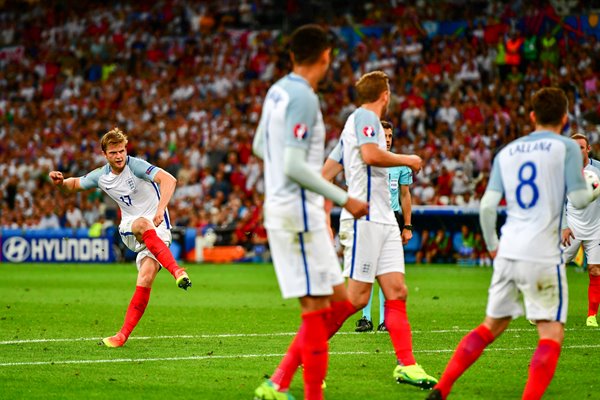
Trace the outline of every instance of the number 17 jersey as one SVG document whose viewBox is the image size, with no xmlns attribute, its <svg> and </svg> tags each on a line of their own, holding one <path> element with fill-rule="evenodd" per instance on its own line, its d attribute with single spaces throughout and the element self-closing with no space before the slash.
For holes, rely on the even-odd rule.
<svg viewBox="0 0 600 400">
<path fill-rule="evenodd" d="M 493 190 L 504 194 L 507 205 L 507 219 L 501 230 L 501 235 L 497 256 L 509 259 L 552 263 L 557 264 L 561 263 L 560 234 L 562 211 L 566 194 L 576 190 L 586 189 L 582 171 L 582 158 L 578 145 L 574 140 L 546 131 L 536 131 L 510 143 L 500 151 L 495 158 L 487 190 Z"/>
</svg>

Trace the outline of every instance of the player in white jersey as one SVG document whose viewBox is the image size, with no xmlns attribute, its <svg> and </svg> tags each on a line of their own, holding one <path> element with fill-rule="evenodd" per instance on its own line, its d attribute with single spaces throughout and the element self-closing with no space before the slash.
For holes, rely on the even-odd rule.
<svg viewBox="0 0 600 400">
<path fill-rule="evenodd" d="M 339 164 L 343 165 L 349 195 L 353 195 L 369 202 L 369 213 L 364 217 L 356 218 L 343 210 L 340 219 L 340 241 L 344 248 L 344 275 L 348 277 L 348 296 L 354 306 L 361 310 L 368 302 L 375 278 L 383 291 L 386 300 L 384 305 L 385 323 L 395 350 L 398 365 L 394 369 L 393 376 L 398 382 L 411 384 L 423 388 L 430 388 L 438 381 L 428 374 L 416 363 L 412 349 L 412 334 L 406 311 L 407 288 L 405 282 L 405 268 L 401 234 L 391 206 L 388 179 L 388 168 L 405 165 L 416 171 L 421 169 L 422 159 L 415 155 L 400 155 L 387 151 L 385 133 L 380 120 L 387 110 L 390 97 L 389 78 L 380 70 L 363 75 L 355 85 L 361 105 L 348 117 L 338 144 L 324 165 L 322 173 L 326 179 L 332 179 L 339 171 Z"/>
<path fill-rule="evenodd" d="M 565 207 L 566 221 L 566 226 L 562 233 L 563 246 L 567 246 L 564 252 L 565 263 L 572 262 L 582 244 L 587 260 L 587 268 L 589 276 L 588 297 L 588 311 L 586 325 L 592 327 L 598 327 L 597 314 L 600 301 L 600 201 L 595 201 L 582 209 L 575 208 L 568 200 Z M 580 133 L 571 136 L 577 143 L 582 153 L 584 169 L 591 171 L 600 177 L 600 162 L 589 157 L 591 147 L 586 136 Z"/>
<path fill-rule="evenodd" d="M 480 222 L 486 245 L 495 263 L 484 322 L 462 339 L 438 383 L 427 399 L 446 399 L 454 383 L 479 357 L 485 348 L 506 329 L 512 320 L 523 314 L 519 293 L 523 295 L 527 318 L 536 322 L 540 340 L 530 363 L 528 380 L 522 398 L 529 400 L 541 398 L 553 376 L 560 353 L 567 313 L 567 286 L 565 266 L 562 260 L 560 244 L 560 222 L 565 195 L 576 209 L 585 207 L 598 195 L 587 185 L 583 177 L 581 152 L 574 141 L 560 135 L 567 118 L 567 97 L 559 88 L 544 88 L 533 94 L 531 116 L 535 131 L 506 145 L 495 158 L 489 182 L 480 207 Z M 501 230 L 500 241 L 496 232 L 497 207 L 503 196 L 507 201 L 507 219 Z"/>
<path fill-rule="evenodd" d="M 105 338 L 99 343 L 111 347 L 122 347 L 142 316 L 148 303 L 152 284 L 162 265 L 175 277 L 177 286 L 185 290 L 192 285 L 186 272 L 178 266 L 168 247 L 171 242 L 170 224 L 167 207 L 176 185 L 176 179 L 169 173 L 141 159 L 128 156 L 126 151 L 127 137 L 117 127 L 104 135 L 101 140 L 102 151 L 108 163 L 82 177 L 73 177 L 65 179 L 60 171 L 51 171 L 49 176 L 53 183 L 68 193 L 81 191 L 94 188 L 100 188 L 119 205 L 122 215 L 119 232 L 123 241 L 128 248 L 137 253 L 136 263 L 138 272 L 135 292 L 127 310 L 124 323 L 120 331 L 114 336 Z"/>
<path fill-rule="evenodd" d="M 411 219 L 412 201 L 409 187 L 412 183 L 412 170 L 408 167 L 404 166 L 388 167 L 388 182 L 390 193 L 390 203 L 400 230 L 403 245 L 406 245 L 412 237 L 412 228 Z M 362 311 L 362 318 L 357 321 L 355 332 L 367 332 L 373 330 L 373 325 L 371 315 L 371 306 L 375 287 L 373 288 L 367 304 Z M 388 331 L 385 325 L 384 310 L 385 297 L 381 288 L 379 288 L 379 324 L 377 328 L 378 331 Z M 393 125 L 388 121 L 381 120 L 385 134 L 387 151 L 391 151 L 393 139 Z"/>
<path fill-rule="evenodd" d="M 338 260 L 326 228 L 323 196 L 327 197 L 357 216 L 366 215 L 368 204 L 348 196 L 346 192 L 322 178 L 320 172 L 324 157 L 325 129 L 316 91 L 318 83 L 325 75 L 330 63 L 331 44 L 325 31 L 317 25 L 306 25 L 297 29 L 291 36 L 290 46 L 293 71 L 275 83 L 266 95 L 260 120 L 253 143 L 253 150 L 264 162 L 266 195 L 264 209 L 264 216 L 273 263 L 283 298 L 300 298 L 302 325 L 282 361 L 271 377 L 255 390 L 255 399 L 291 399 L 288 389 L 297 367 L 303 365 L 305 399 L 323 399 L 322 383 L 327 370 L 328 354 L 328 339 L 356 309 L 348 301 Z"/>
</svg>

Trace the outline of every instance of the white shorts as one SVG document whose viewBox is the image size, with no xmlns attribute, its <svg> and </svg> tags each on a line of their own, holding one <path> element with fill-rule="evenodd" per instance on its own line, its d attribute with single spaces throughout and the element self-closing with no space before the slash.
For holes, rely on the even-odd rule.
<svg viewBox="0 0 600 400">
<path fill-rule="evenodd" d="M 486 315 L 495 318 L 513 317 L 513 319 L 523 315 L 523 309 L 520 299 L 520 292 L 523 295 L 527 320 L 546 320 L 566 323 L 568 302 L 568 289 L 564 263 L 557 265 L 536 263 L 528 261 L 517 261 L 499 257 L 494 260 L 492 281 L 490 287 Z"/>
<path fill-rule="evenodd" d="M 580 245 L 583 244 L 583 248 L 587 259 L 588 264 L 600 264 L 600 240 L 583 240 L 571 239 L 571 244 L 565 248 L 563 248 L 563 258 L 567 264 L 572 261 L 576 255 Z"/>
<path fill-rule="evenodd" d="M 136 265 L 138 270 L 140 269 L 142 260 L 146 257 L 150 257 L 158 262 L 155 257 L 146 247 L 145 243 L 138 241 L 132 231 L 132 223 L 136 220 L 134 219 L 126 221 L 122 221 L 119 227 L 119 233 L 124 244 L 131 250 L 137 253 L 136 260 Z M 164 222 L 155 228 L 158 237 L 169 247 L 172 240 L 171 231 L 167 228 Z M 152 223 L 153 223 L 150 219 L 146 218 Z"/>
<path fill-rule="evenodd" d="M 338 259 L 334 249 L 333 243 L 326 229 L 308 232 L 298 232 L 276 229 L 267 229 L 269 244 L 275 270 L 283 298 L 298 298 L 308 296 L 325 296 L 333 294 L 333 287 L 344 283 Z"/>
<path fill-rule="evenodd" d="M 391 225 L 362 220 L 343 220 L 340 224 L 340 241 L 344 248 L 344 276 L 362 282 L 373 283 L 377 276 L 393 272 L 405 273 L 405 266 L 402 241 L 398 224 Z"/>
</svg>

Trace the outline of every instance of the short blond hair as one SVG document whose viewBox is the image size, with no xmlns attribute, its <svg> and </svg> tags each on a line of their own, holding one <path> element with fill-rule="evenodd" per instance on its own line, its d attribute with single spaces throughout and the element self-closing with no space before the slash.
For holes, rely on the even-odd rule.
<svg viewBox="0 0 600 400">
<path fill-rule="evenodd" d="M 106 152 L 107 147 L 110 145 L 120 144 L 123 143 L 127 146 L 128 140 L 127 136 L 117 127 L 115 127 L 106 133 L 105 133 L 101 139 L 101 147 L 103 152 Z"/>
<path fill-rule="evenodd" d="M 381 71 L 374 71 L 363 75 L 356 83 L 355 86 L 357 91 L 358 99 L 361 104 L 370 103 L 377 101 L 382 93 L 389 90 L 389 78 L 385 72 Z"/>
<path fill-rule="evenodd" d="M 584 140 L 586 142 L 586 146 L 589 146 L 589 141 L 587 137 L 587 136 L 582 133 L 579 132 L 572 135 L 571 134 L 571 139 L 577 140 L 580 139 Z"/>
</svg>

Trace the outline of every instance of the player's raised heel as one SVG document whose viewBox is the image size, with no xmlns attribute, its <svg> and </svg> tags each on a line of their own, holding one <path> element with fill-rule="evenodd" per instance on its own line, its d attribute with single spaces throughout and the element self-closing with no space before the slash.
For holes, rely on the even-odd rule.
<svg viewBox="0 0 600 400">
<path fill-rule="evenodd" d="M 398 383 L 404 383 L 412 385 L 419 387 L 423 389 L 429 389 L 433 387 L 438 382 L 437 379 L 427 374 L 421 366 L 417 364 L 406 366 L 398 365 L 393 372 L 393 376 Z"/>
<path fill-rule="evenodd" d="M 127 340 L 127 337 L 123 334 L 119 332 L 114 336 L 105 338 L 101 340 L 98 344 L 101 345 L 105 345 L 103 346 L 114 348 L 123 346 Z"/>
<path fill-rule="evenodd" d="M 176 283 L 178 287 L 184 290 L 186 290 L 190 287 L 192 286 L 191 280 L 190 280 L 188 275 L 185 271 L 181 270 L 178 274 L 178 276 L 176 279 Z"/>
<path fill-rule="evenodd" d="M 271 380 L 267 378 L 259 387 L 255 389 L 254 396 L 254 400 L 296 400 L 293 396 L 287 392 L 280 392 L 276 390 Z"/>
<path fill-rule="evenodd" d="M 599 326 L 597 320 L 596 315 L 591 315 L 593 316 L 588 316 L 586 320 L 586 326 L 591 327 L 597 327 Z"/>
</svg>

